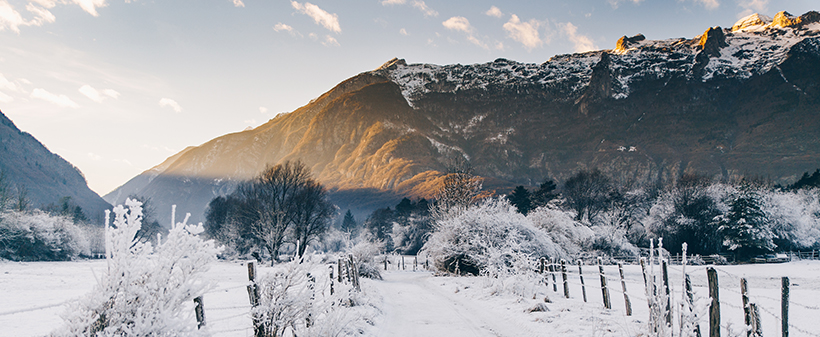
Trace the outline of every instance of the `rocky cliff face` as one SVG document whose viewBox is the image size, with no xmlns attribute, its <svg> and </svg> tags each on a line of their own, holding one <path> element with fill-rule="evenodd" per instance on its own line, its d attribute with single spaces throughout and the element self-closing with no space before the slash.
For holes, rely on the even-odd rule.
<svg viewBox="0 0 820 337">
<path fill-rule="evenodd" d="M 156 204 L 175 203 L 199 216 L 212 196 L 228 192 L 237 181 L 251 177 L 267 164 L 299 159 L 308 164 L 320 180 L 330 188 L 340 206 L 366 209 L 395 203 L 403 195 L 430 197 L 452 157 L 466 158 L 492 189 L 504 189 L 517 184 L 534 184 L 548 177 L 562 180 L 581 168 L 597 167 L 623 181 L 669 180 L 686 171 L 697 171 L 717 176 L 758 175 L 786 181 L 820 163 L 820 16 L 814 11 L 797 17 L 781 11 L 774 20 L 757 14 L 743 19 L 728 30 L 713 26 L 697 37 L 651 41 L 641 35 L 620 38 L 613 50 L 557 56 L 541 64 L 527 64 L 501 59 L 486 64 L 454 65 L 407 64 L 404 60 L 393 59 L 377 69 L 350 78 L 298 110 L 279 116 L 256 129 L 222 136 L 200 146 L 186 150 L 106 196 L 114 204 L 132 192 L 151 197 Z"/>
<path fill-rule="evenodd" d="M 4 176 L 4 183 L 13 189 L 24 188 L 27 192 L 26 196 L 32 207 L 41 207 L 51 204 L 57 205 L 63 197 L 71 197 L 72 202 L 81 207 L 88 219 L 97 224 L 103 223 L 105 209 L 112 207 L 98 195 L 89 189 L 85 178 L 79 170 L 61 157 L 51 152 L 31 135 L 21 131 L 0 111 L 0 171 Z"/>
</svg>

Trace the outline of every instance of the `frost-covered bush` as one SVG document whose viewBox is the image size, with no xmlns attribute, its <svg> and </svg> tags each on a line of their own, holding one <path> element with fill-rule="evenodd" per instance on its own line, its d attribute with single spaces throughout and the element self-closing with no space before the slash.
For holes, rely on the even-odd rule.
<svg viewBox="0 0 820 337">
<path fill-rule="evenodd" d="M 583 245 L 594 237 L 595 233 L 587 226 L 575 220 L 575 215 L 572 211 L 567 211 L 553 207 L 548 206 L 538 208 L 527 215 L 527 217 L 534 225 L 547 233 L 556 244 L 563 248 L 564 251 L 571 256 L 577 255 L 583 251 Z"/>
<path fill-rule="evenodd" d="M 296 260 L 274 266 L 271 272 L 261 276 L 256 283 L 260 293 L 259 304 L 251 310 L 252 317 L 261 321 L 266 336 L 340 336 L 357 334 L 361 320 L 366 315 L 367 307 L 361 308 L 356 305 L 367 301 L 348 284 L 334 283 L 334 294 L 330 294 L 328 269 L 313 256 L 307 255 L 302 262 Z"/>
<path fill-rule="evenodd" d="M 9 211 L 0 213 L 0 258 L 21 261 L 47 261 L 70 260 L 78 257 L 91 255 L 89 236 L 94 233 L 77 225 L 68 217 L 51 215 L 39 210 L 29 212 Z"/>
<path fill-rule="evenodd" d="M 379 242 L 375 242 L 366 240 L 363 240 L 351 247 L 348 253 L 354 257 L 354 260 L 359 270 L 359 276 L 381 280 L 382 277 L 376 265 L 374 259 L 384 247 Z"/>
<path fill-rule="evenodd" d="M 193 318 L 192 299 L 204 293 L 210 286 L 200 278 L 208 269 L 208 265 L 215 260 L 219 250 L 211 240 L 203 241 L 196 235 L 203 231 L 202 225 L 186 225 L 188 217 L 181 223 L 177 223 L 170 229 L 167 238 L 161 238 L 155 248 L 150 242 L 141 242 L 135 237 L 141 226 L 142 215 L 141 202 L 126 199 L 127 209 L 121 205 L 114 208 L 115 218 L 111 227 L 106 216 L 106 256 L 108 268 L 98 280 L 94 290 L 85 297 L 70 305 L 64 317 L 66 321 L 65 326 L 51 335 L 56 336 L 174 336 L 199 334 L 196 322 Z"/>
<path fill-rule="evenodd" d="M 625 229 L 619 227 L 603 225 L 591 227 L 594 234 L 587 245 L 590 249 L 611 256 L 640 256 L 640 250 L 626 239 L 626 233 Z"/>
<path fill-rule="evenodd" d="M 766 215 L 770 223 L 772 231 L 776 237 L 775 242 L 780 250 L 795 249 L 810 249 L 820 247 L 820 189 L 804 190 L 792 192 L 783 192 L 779 191 L 763 193 L 761 199 L 761 209 Z"/>
<path fill-rule="evenodd" d="M 470 274 L 477 275 L 482 273 L 497 274 L 510 269 L 527 268 L 529 264 L 541 257 L 562 257 L 566 255 L 563 249 L 554 243 L 545 232 L 535 227 L 529 219 L 522 215 L 505 198 L 499 199 L 487 199 L 453 217 L 436 221 L 436 230 L 431 236 L 420 253 L 429 256 L 438 270 L 461 274 Z"/>
</svg>

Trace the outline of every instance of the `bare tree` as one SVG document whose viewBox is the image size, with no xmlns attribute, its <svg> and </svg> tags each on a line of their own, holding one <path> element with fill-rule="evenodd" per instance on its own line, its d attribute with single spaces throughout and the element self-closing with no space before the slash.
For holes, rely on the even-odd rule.
<svg viewBox="0 0 820 337">
<path fill-rule="evenodd" d="M 591 222 L 596 215 L 607 208 L 610 200 L 614 191 L 612 184 L 609 178 L 597 169 L 590 171 L 583 169 L 568 179 L 565 183 L 563 194 L 569 207 L 577 212 L 576 220 L 581 220 L 586 219 Z"/>
<path fill-rule="evenodd" d="M 436 198 L 436 202 L 431 209 L 431 214 L 436 219 L 442 219 L 454 215 L 460 214 L 466 210 L 477 201 L 481 198 L 480 192 L 483 186 L 483 179 L 473 174 L 471 169 L 467 163 L 449 168 L 450 173 L 443 177 L 443 181 Z"/>
<path fill-rule="evenodd" d="M 336 211 L 336 207 L 328 201 L 326 191 L 319 183 L 310 179 L 301 186 L 294 193 L 290 204 L 293 224 L 292 228 L 293 236 L 297 244 L 297 252 L 299 257 L 303 256 L 307 247 L 312 241 L 320 239 L 326 231 L 328 227 L 329 221 Z"/>
</svg>

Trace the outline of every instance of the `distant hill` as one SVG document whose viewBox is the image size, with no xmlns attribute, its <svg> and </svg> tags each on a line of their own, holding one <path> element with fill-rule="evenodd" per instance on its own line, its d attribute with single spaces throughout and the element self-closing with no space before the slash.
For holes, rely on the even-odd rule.
<svg viewBox="0 0 820 337">
<path fill-rule="evenodd" d="M 5 183 L 12 187 L 23 186 L 27 191 L 27 197 L 33 207 L 43 207 L 50 204 L 58 204 L 62 198 L 68 196 L 75 203 L 81 207 L 89 220 L 96 224 L 103 224 L 104 209 L 110 209 L 111 205 L 94 192 L 88 188 L 85 178 L 77 168 L 58 155 L 51 152 L 30 134 L 21 131 L 0 111 L 0 170 L 5 176 Z"/>
<path fill-rule="evenodd" d="M 562 180 L 580 169 L 597 167 L 620 181 L 669 181 L 685 172 L 699 172 L 725 178 L 747 175 L 764 176 L 781 183 L 794 182 L 800 173 L 816 168 L 820 160 L 820 14 L 813 11 L 797 17 L 783 11 L 772 18 L 761 15 L 748 16 L 729 29 L 714 27 L 691 39 L 648 40 L 640 34 L 618 40 L 614 49 L 558 56 L 540 64 L 528 64 L 502 59 L 475 65 L 410 64 L 395 58 L 377 69 L 354 76 L 295 111 L 277 117 L 252 130 L 225 135 L 182 152 L 138 176 L 105 197 L 116 204 L 132 192 L 152 198 L 156 206 L 174 203 L 193 213 L 198 221 L 211 197 L 229 192 L 237 181 L 251 177 L 269 163 L 302 159 L 331 191 L 339 207 L 366 210 L 395 204 L 403 196 L 432 197 L 442 173 L 455 156 L 466 159 L 485 180 L 485 187 L 505 191 L 517 184 L 534 185 L 549 177 Z"/>
</svg>

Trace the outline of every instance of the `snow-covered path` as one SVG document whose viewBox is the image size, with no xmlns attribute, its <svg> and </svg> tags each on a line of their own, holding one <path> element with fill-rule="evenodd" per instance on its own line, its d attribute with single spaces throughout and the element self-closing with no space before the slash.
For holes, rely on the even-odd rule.
<svg viewBox="0 0 820 337">
<path fill-rule="evenodd" d="M 428 272 L 406 272 L 397 271 L 384 273 L 384 280 L 371 283 L 372 287 L 378 290 L 383 299 L 383 317 L 376 327 L 374 335 L 379 336 L 531 336 L 537 335 L 532 328 L 533 323 L 525 319 L 519 319 L 509 314 L 510 308 L 491 306 L 485 301 L 479 303 L 469 298 L 455 296 L 455 292 L 458 287 L 439 282 Z"/>
</svg>

